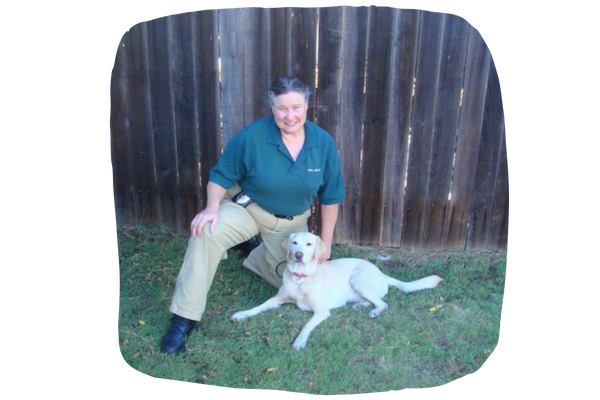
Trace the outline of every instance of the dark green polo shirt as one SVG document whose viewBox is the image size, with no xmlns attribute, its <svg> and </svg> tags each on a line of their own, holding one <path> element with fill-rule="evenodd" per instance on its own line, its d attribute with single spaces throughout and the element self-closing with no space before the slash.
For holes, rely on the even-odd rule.
<svg viewBox="0 0 600 400">
<path fill-rule="evenodd" d="M 320 127 L 307 120 L 305 126 L 305 143 L 295 162 L 282 141 L 280 130 L 271 116 L 249 124 L 232 138 L 218 162 L 210 172 L 210 181 L 228 189 L 238 183 L 249 197 L 264 209 L 274 214 L 285 215 L 299 215 L 312 206 L 314 197 L 318 196 L 321 203 L 327 205 L 338 204 L 343 201 L 345 193 L 338 152 L 332 137 Z"/>
</svg>

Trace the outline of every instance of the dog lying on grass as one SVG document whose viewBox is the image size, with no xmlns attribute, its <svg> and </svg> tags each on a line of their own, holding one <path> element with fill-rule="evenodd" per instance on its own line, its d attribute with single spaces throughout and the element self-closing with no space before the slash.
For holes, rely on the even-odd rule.
<svg viewBox="0 0 600 400">
<path fill-rule="evenodd" d="M 302 232 L 291 235 L 283 244 L 287 252 L 287 266 L 283 275 L 283 283 L 276 295 L 257 307 L 236 313 L 230 318 L 234 321 L 242 320 L 267 310 L 277 308 L 285 303 L 293 303 L 303 311 L 313 311 L 313 316 L 304 326 L 291 347 L 298 351 L 304 348 L 311 333 L 318 325 L 330 316 L 330 310 L 354 302 L 354 310 L 373 304 L 374 308 L 369 313 L 370 318 L 375 318 L 389 306 L 382 300 L 391 285 L 406 293 L 436 287 L 442 280 L 439 276 L 433 275 L 411 282 L 403 282 L 386 275 L 373 264 L 365 260 L 353 258 L 345 258 L 332 260 L 319 264 L 319 258 L 325 250 L 325 246 L 319 237 L 307 232 Z"/>
</svg>

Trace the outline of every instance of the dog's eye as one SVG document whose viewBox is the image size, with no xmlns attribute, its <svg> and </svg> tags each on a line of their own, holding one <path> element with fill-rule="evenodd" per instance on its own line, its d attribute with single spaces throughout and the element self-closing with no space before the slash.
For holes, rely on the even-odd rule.
<svg viewBox="0 0 600 400">
<path fill-rule="evenodd" d="M 307 246 L 311 246 L 314 244 L 311 243 L 307 243 Z"/>
<path fill-rule="evenodd" d="M 291 243 L 294 245 L 296 245 L 299 244 L 295 241 Z"/>
</svg>

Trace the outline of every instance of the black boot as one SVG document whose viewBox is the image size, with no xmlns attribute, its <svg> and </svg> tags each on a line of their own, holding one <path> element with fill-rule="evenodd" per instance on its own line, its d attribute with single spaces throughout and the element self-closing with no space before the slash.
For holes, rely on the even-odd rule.
<svg viewBox="0 0 600 400">
<path fill-rule="evenodd" d="M 179 354 L 185 351 L 185 342 L 192 330 L 198 330 L 198 322 L 184 318 L 174 314 L 172 318 L 170 328 L 163 338 L 161 344 L 160 351 L 167 354 Z"/>
<path fill-rule="evenodd" d="M 250 254 L 250 252 L 260 245 L 261 241 L 260 240 L 257 236 L 252 237 L 252 238 L 245 242 L 240 244 L 233 247 L 234 250 L 238 250 L 244 252 L 242 253 Z"/>
</svg>

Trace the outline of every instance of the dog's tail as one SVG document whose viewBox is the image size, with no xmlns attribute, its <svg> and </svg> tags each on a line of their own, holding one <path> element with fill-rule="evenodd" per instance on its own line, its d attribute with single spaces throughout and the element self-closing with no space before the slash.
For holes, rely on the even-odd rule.
<svg viewBox="0 0 600 400">
<path fill-rule="evenodd" d="M 410 293 L 421 290 L 426 289 L 435 288 L 443 279 L 436 275 L 432 275 L 430 276 L 413 281 L 409 282 L 405 282 L 395 279 L 391 277 L 387 276 L 387 281 L 389 286 L 393 286 L 406 293 Z"/>
</svg>

